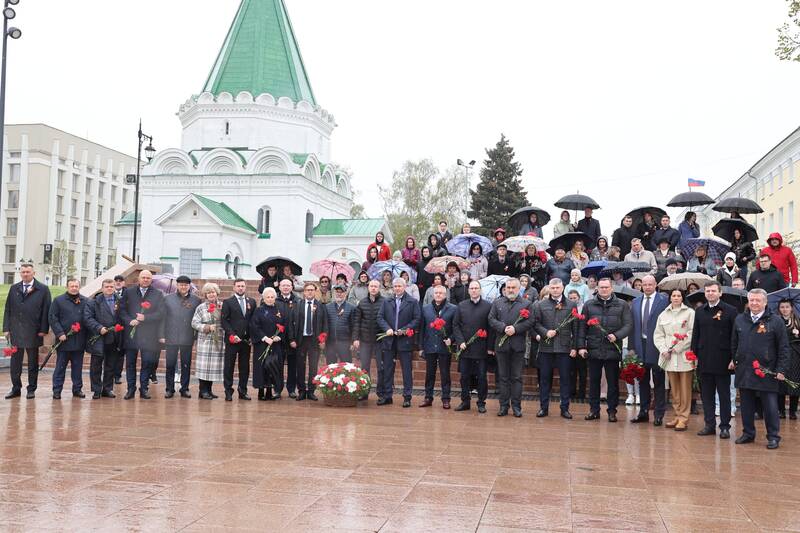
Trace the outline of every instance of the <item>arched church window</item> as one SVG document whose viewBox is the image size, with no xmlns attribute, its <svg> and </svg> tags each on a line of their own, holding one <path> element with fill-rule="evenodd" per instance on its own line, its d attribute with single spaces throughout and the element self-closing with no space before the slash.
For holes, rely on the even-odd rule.
<svg viewBox="0 0 800 533">
<path fill-rule="evenodd" d="M 231 279 L 232 277 L 232 265 L 231 256 L 230 254 L 226 254 L 225 259 L 225 273 L 227 277 L 227 278 Z"/>
<path fill-rule="evenodd" d="M 230 123 L 229 121 L 225 121 L 225 135 L 229 135 L 230 133 Z"/>
<path fill-rule="evenodd" d="M 258 210 L 257 225 L 257 232 L 266 234 L 270 233 L 270 222 L 271 210 L 268 206 L 264 206 Z"/>
<path fill-rule="evenodd" d="M 307 241 L 310 241 L 313 235 L 314 217 L 312 213 L 308 212 L 307 211 L 306 218 L 305 237 Z"/>
<path fill-rule="evenodd" d="M 236 279 L 240 277 L 240 259 L 238 256 L 234 258 L 233 263 L 233 278 Z"/>
</svg>

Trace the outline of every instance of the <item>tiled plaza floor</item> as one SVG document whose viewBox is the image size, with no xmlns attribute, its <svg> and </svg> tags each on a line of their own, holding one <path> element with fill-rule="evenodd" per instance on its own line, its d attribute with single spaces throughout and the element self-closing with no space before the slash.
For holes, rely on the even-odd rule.
<svg viewBox="0 0 800 533">
<path fill-rule="evenodd" d="M 496 417 L 497 401 L 489 401 L 489 413 L 443 411 L 438 397 L 433 408 L 419 409 L 417 396 L 413 407 L 362 405 L 355 409 L 327 408 L 322 403 L 283 401 L 198 401 L 194 383 L 193 399 L 163 399 L 163 382 L 151 388 L 153 400 L 72 399 L 68 383 L 61 401 L 50 398 L 50 374 L 42 374 L 36 400 L 0 401 L 0 531 L 267 531 L 295 532 L 339 529 L 350 531 L 456 532 L 629 530 L 634 531 L 715 531 L 800 530 L 800 423 L 783 421 L 781 449 L 767 451 L 762 424 L 756 444 L 741 446 L 712 437 L 697 437 L 701 417 L 693 417 L 688 433 L 628 423 L 634 408 L 621 408 L 619 424 L 583 421 L 586 405 L 574 406 L 575 420 L 534 418 L 539 403 L 525 401 L 523 419 Z M 0 392 L 9 390 L 8 373 L 0 374 Z"/>
</svg>

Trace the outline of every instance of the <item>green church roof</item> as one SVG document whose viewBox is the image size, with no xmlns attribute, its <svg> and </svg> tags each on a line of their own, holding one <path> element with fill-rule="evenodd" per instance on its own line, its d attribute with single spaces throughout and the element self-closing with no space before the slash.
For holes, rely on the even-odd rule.
<svg viewBox="0 0 800 533">
<path fill-rule="evenodd" d="M 305 100 L 316 105 L 314 97 L 285 5 L 283 0 L 242 0 L 238 11 L 203 89 L 216 95 L 226 91 L 234 95 L 248 90 L 254 97 L 266 92 L 277 98 L 285 96 L 295 101 Z"/>
<path fill-rule="evenodd" d="M 122 216 L 119 220 L 114 223 L 115 226 L 134 225 L 134 211 L 129 211 Z M 140 213 L 137 221 L 137 225 L 141 223 L 141 213 Z"/>
<path fill-rule="evenodd" d="M 384 218 L 370 219 L 328 219 L 322 218 L 313 231 L 313 236 L 365 236 L 372 237 L 378 232 L 382 230 L 386 222 Z"/>
<path fill-rule="evenodd" d="M 217 202 L 203 196 L 195 194 L 193 196 L 216 216 L 223 224 L 253 232 L 255 233 L 257 230 L 237 213 L 223 202 Z"/>
</svg>

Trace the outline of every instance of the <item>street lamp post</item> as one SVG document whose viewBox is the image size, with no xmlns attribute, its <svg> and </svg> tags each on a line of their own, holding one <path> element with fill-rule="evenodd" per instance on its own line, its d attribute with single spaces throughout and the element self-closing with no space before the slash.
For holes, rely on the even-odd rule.
<svg viewBox="0 0 800 533">
<path fill-rule="evenodd" d="M 0 68 L 0 167 L 0 197 L 2 197 L 2 187 L 4 164 L 2 162 L 4 150 L 5 101 L 6 75 L 7 54 L 8 38 L 19 39 L 23 33 L 17 27 L 9 27 L 9 20 L 16 18 L 16 11 L 10 6 L 19 4 L 19 0 L 5 0 L 3 12 L 3 38 L 2 65 Z"/>
<path fill-rule="evenodd" d="M 135 262 L 139 262 L 136 251 L 138 231 L 139 213 L 138 209 L 139 205 L 140 175 L 141 167 L 142 150 L 144 142 L 147 141 L 149 145 L 145 148 L 145 152 L 148 162 L 152 161 L 156 151 L 152 144 L 153 137 L 143 133 L 140 120 L 138 132 L 137 166 L 135 180 L 133 235 L 133 243 L 131 256 Z"/>
<path fill-rule="evenodd" d="M 470 180 L 470 171 L 473 169 L 476 162 L 475 160 L 471 160 L 469 163 L 465 163 L 462 159 L 457 159 L 457 165 L 465 168 L 465 187 L 464 216 L 466 221 L 469 206 Z"/>
</svg>

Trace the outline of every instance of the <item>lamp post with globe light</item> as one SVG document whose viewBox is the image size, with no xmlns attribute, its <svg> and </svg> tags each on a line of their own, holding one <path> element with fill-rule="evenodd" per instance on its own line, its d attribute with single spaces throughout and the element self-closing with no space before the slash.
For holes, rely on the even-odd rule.
<svg viewBox="0 0 800 533">
<path fill-rule="evenodd" d="M 19 0 L 5 0 L 3 12 L 3 38 L 2 65 L 0 68 L 0 162 L 3 158 L 4 148 L 5 104 L 6 73 L 7 57 L 8 38 L 19 39 L 22 34 L 21 30 L 15 27 L 9 27 L 9 20 L 16 18 L 16 10 L 11 6 L 19 4 Z M 2 195 L 2 187 L 4 164 L 0 164 L 0 198 Z"/>
</svg>

